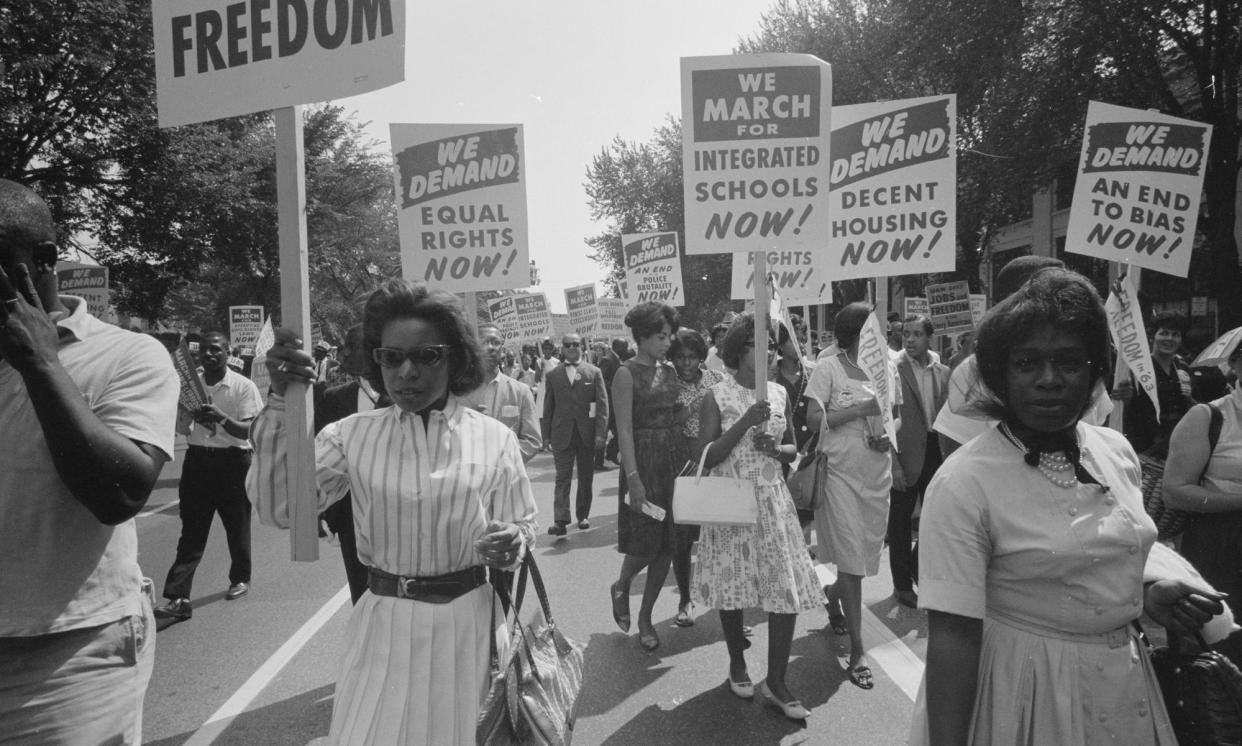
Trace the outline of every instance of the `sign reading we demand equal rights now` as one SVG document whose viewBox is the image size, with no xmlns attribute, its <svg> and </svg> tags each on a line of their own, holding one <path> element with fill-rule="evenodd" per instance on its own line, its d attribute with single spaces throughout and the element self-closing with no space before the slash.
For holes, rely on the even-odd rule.
<svg viewBox="0 0 1242 746">
<path fill-rule="evenodd" d="M 1188 275 L 1211 134 L 1209 125 L 1142 110 L 1127 108 L 1091 101 L 1088 107 L 1081 158 L 1066 236 L 1066 250 L 1183 277 Z"/>
<path fill-rule="evenodd" d="M 396 164 L 395 175 L 403 277 L 455 292 L 525 288 L 530 285 L 523 134 L 521 125 L 435 124 L 392 124 L 391 139 Z"/>
<path fill-rule="evenodd" d="M 400 82 L 404 78 L 405 2 L 398 0 L 153 0 L 152 7 L 159 122 L 163 128 L 356 95 Z"/>
<path fill-rule="evenodd" d="M 681 262 L 676 231 L 640 234 L 627 234 L 622 236 L 622 252 L 628 291 L 627 298 L 636 304 L 648 301 L 659 301 L 672 306 L 684 305 L 684 294 Z"/>
<path fill-rule="evenodd" d="M 683 158 L 686 253 L 697 254 L 803 249 L 816 250 L 827 244 L 830 217 L 822 194 L 828 183 L 831 100 L 831 72 L 828 64 L 808 54 L 764 54 L 682 58 L 681 63 L 683 122 Z"/>
</svg>

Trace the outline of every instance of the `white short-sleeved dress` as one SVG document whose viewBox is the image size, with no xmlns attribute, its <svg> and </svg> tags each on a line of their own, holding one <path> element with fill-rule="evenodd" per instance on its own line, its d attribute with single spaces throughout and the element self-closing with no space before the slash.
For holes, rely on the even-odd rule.
<svg viewBox="0 0 1242 746">
<path fill-rule="evenodd" d="M 1124 437 L 1114 431 L 1079 423 L 1077 430 L 1084 467 L 1108 489 L 1089 483 L 1060 488 L 1023 461 L 1023 453 L 994 426 L 947 459 L 927 489 L 920 533 L 920 607 L 983 620 L 983 637 L 970 744 L 992 746 L 1052 744 L 1125 744 L 1132 746 L 1176 743 L 1149 659 L 1129 624 L 1143 612 L 1144 564 L 1157 534 L 1142 506 L 1139 461 Z M 910 743 L 928 743 L 924 687 L 919 688 Z"/>
</svg>

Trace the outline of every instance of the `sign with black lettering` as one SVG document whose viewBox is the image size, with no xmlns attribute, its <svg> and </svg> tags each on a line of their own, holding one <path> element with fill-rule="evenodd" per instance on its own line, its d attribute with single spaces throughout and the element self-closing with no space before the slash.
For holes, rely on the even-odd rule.
<svg viewBox="0 0 1242 746">
<path fill-rule="evenodd" d="M 152 7 L 159 121 L 161 128 L 352 96 L 386 87 L 404 79 L 405 2 L 401 0 L 153 0 Z"/>
<path fill-rule="evenodd" d="M 1188 275 L 1212 130 L 1210 125 L 1157 113 L 1091 101 L 1088 108 L 1079 168 L 1065 241 L 1066 250 L 1184 277 Z"/>
<path fill-rule="evenodd" d="M 597 303 L 599 310 L 599 335 L 609 338 L 624 337 L 629 337 L 629 330 L 624 323 L 624 319 L 632 304 L 622 298 L 598 298 Z"/>
<path fill-rule="evenodd" d="M 830 275 L 831 268 L 825 251 L 802 250 L 770 251 L 765 254 L 765 267 L 773 287 L 786 305 L 798 305 L 832 303 L 833 299 Z M 731 299 L 754 300 L 754 267 L 755 257 L 753 253 L 734 253 L 732 267 Z"/>
<path fill-rule="evenodd" d="M 599 312 L 595 287 L 593 283 L 564 289 L 566 306 L 572 328 L 581 335 L 588 336 L 596 334 L 599 329 Z"/>
<path fill-rule="evenodd" d="M 490 302 L 488 308 L 492 321 L 499 327 L 507 345 L 517 347 L 526 344 L 538 344 L 543 337 L 552 335 L 554 331 L 554 322 L 546 297 L 543 293 L 529 293 L 503 297 Z"/>
<path fill-rule="evenodd" d="M 88 265 L 72 262 L 58 262 L 57 267 L 58 289 L 60 293 L 83 298 L 87 303 L 87 312 L 97 318 L 106 320 L 109 314 L 110 298 L 109 274 L 106 266 Z"/>
<path fill-rule="evenodd" d="M 392 124 L 391 128 L 403 277 L 455 292 L 525 288 L 531 285 L 527 236 L 526 175 L 522 125 L 432 124 Z"/>
<path fill-rule="evenodd" d="M 760 250 L 822 249 L 827 243 L 829 220 L 823 193 L 828 186 L 831 97 L 831 66 L 812 56 L 796 53 L 682 58 L 681 66 L 686 254 L 745 252 Z"/>
<path fill-rule="evenodd" d="M 231 346 L 242 349 L 242 355 L 253 355 L 264 323 L 264 307 L 259 305 L 247 305 L 243 306 L 229 306 L 229 337 Z"/>
<path fill-rule="evenodd" d="M 672 306 L 684 306 L 684 295 L 680 255 L 678 249 L 678 237 L 676 231 L 639 234 L 626 234 L 622 236 L 622 250 L 629 297 L 635 304 L 650 301 L 662 302 Z"/>
</svg>

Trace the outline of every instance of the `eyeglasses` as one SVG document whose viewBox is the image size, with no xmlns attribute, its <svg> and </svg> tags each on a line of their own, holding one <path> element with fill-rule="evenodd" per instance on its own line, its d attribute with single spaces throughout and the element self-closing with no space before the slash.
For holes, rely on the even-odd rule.
<svg viewBox="0 0 1242 746">
<path fill-rule="evenodd" d="M 407 360 L 414 364 L 426 367 L 433 367 L 439 365 L 444 359 L 451 347 L 447 345 L 429 345 L 408 350 L 404 350 L 393 348 L 375 348 L 372 354 L 373 360 L 383 368 L 398 368 Z"/>
<path fill-rule="evenodd" d="M 582 346 L 580 342 L 565 342 L 561 345 L 566 348 L 579 348 Z"/>
</svg>

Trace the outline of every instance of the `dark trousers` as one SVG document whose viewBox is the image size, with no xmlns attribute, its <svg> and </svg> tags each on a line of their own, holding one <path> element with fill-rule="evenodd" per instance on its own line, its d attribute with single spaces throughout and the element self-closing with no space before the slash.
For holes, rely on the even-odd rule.
<svg viewBox="0 0 1242 746">
<path fill-rule="evenodd" d="M 917 544 L 912 545 L 912 520 L 915 507 L 942 461 L 938 440 L 936 433 L 928 433 L 923 469 L 916 481 L 905 490 L 892 490 L 890 494 L 891 500 L 887 526 L 890 567 L 895 592 L 912 590 L 913 583 L 917 576 Z"/>
<path fill-rule="evenodd" d="M 594 465 L 594 438 L 585 439 L 576 427 L 571 434 L 569 445 L 562 449 L 552 449 L 556 473 L 554 492 L 554 522 L 567 525 L 570 521 L 569 496 L 575 462 L 577 466 L 578 480 L 575 509 L 578 521 L 589 519 L 592 498 Z"/>
<path fill-rule="evenodd" d="M 367 568 L 358 557 L 355 530 L 352 514 L 352 495 L 348 492 L 343 498 L 329 507 L 322 515 L 328 527 L 338 538 L 352 601 L 354 605 L 368 588 L 367 580 L 368 576 Z"/>
<path fill-rule="evenodd" d="M 229 583 L 251 582 L 251 504 L 246 494 L 245 479 L 251 460 L 251 452 L 238 449 L 211 449 L 189 446 L 179 485 L 180 512 L 182 527 L 175 560 L 167 575 L 163 595 L 167 599 L 190 598 L 194 575 L 205 549 L 214 515 L 219 513 L 226 535 L 231 560 Z"/>
</svg>

